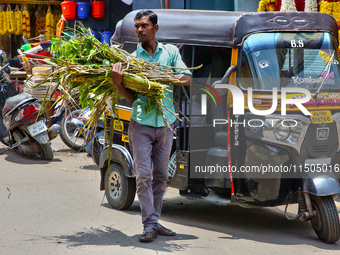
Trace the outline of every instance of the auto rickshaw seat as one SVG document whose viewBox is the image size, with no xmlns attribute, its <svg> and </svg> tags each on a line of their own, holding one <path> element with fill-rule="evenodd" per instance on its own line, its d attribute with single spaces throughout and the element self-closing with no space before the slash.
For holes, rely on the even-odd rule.
<svg viewBox="0 0 340 255">
<path fill-rule="evenodd" d="M 220 131 L 219 131 L 215 133 L 215 144 L 216 146 L 227 147 L 228 143 L 228 132 L 224 130 Z"/>
</svg>

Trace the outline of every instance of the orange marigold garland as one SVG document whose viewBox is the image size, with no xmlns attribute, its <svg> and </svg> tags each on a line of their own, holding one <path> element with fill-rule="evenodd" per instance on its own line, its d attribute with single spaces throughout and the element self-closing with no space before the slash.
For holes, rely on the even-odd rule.
<svg viewBox="0 0 340 255">
<path fill-rule="evenodd" d="M 275 11 L 276 0 L 268 0 L 267 5 L 267 11 L 271 12 Z"/>
</svg>

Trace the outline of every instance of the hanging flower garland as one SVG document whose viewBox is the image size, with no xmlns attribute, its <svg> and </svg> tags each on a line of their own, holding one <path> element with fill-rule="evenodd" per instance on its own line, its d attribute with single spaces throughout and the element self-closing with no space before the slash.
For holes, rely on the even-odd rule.
<svg viewBox="0 0 340 255">
<path fill-rule="evenodd" d="M 322 0 L 324 1 L 320 2 L 320 12 L 328 14 L 333 16 L 336 21 L 337 21 L 338 27 L 340 27 L 340 1 L 338 0 L 333 0 L 335 1 L 329 0 Z"/>
<path fill-rule="evenodd" d="M 21 35 L 22 33 L 22 12 L 20 10 L 18 5 L 16 5 L 15 11 L 14 13 L 16 26 L 15 24 L 15 32 L 14 30 L 15 35 Z"/>
<path fill-rule="evenodd" d="M 266 11 L 267 1 L 268 0 L 261 0 L 259 3 L 259 8 L 256 10 L 259 12 L 265 12 Z"/>
<path fill-rule="evenodd" d="M 267 5 L 267 11 L 271 12 L 275 11 L 276 0 L 268 0 Z"/>
<path fill-rule="evenodd" d="M 282 0 L 281 7 L 280 11 L 283 12 L 295 12 L 297 11 L 296 7 L 295 2 L 294 0 Z"/>
<path fill-rule="evenodd" d="M 36 20 L 36 34 L 37 36 L 43 34 L 44 30 L 45 32 L 45 28 L 46 18 L 44 17 L 37 17 Z"/>
<path fill-rule="evenodd" d="M 330 14 L 328 15 L 332 15 L 333 9 L 333 4 L 332 0 L 323 0 L 320 4 L 320 12 Z"/>
<path fill-rule="evenodd" d="M 275 11 L 275 7 L 276 3 L 277 0 L 261 0 L 259 3 L 259 8 L 256 10 L 259 12 L 263 12 L 267 11 L 270 12 Z"/>
<path fill-rule="evenodd" d="M 277 0 L 276 2 L 276 6 L 275 7 L 276 11 L 280 11 L 281 7 L 282 0 L 281 2 L 281 0 Z"/>
<path fill-rule="evenodd" d="M 340 15 L 339 14 L 338 4 L 339 4 L 337 0 L 336 1 L 336 3 L 331 0 L 324 0 L 320 2 L 320 11 L 321 13 L 325 13 L 331 15 L 335 18 L 338 23 L 338 27 L 339 25 L 339 23 L 337 18 L 340 18 L 336 16 Z M 319 50 L 319 54 L 324 63 L 327 64 L 330 58 L 330 55 L 328 51 Z M 336 9 L 338 10 L 336 14 L 335 8 Z"/>
<path fill-rule="evenodd" d="M 299 0 L 295 0 L 295 4 L 297 12 L 298 11 L 304 11 L 305 9 L 305 0 Z M 306 0 L 307 1 L 309 0 Z"/>
<path fill-rule="evenodd" d="M 340 26 L 340 1 L 338 0 L 334 0 L 333 3 L 333 16 L 337 22 L 338 26 Z"/>
<path fill-rule="evenodd" d="M 304 11 L 307 12 L 317 12 L 317 0 L 306 0 Z"/>
<path fill-rule="evenodd" d="M 8 3 L 6 12 L 7 26 L 7 30 L 9 34 L 14 34 L 15 28 L 15 20 L 14 13 L 11 9 L 10 5 Z"/>
<path fill-rule="evenodd" d="M 4 11 L 3 10 L 1 6 L 0 15 L 0 35 L 5 35 L 7 32 L 7 23 L 6 12 Z"/>
<path fill-rule="evenodd" d="M 305 5 L 305 0 L 294 0 L 296 11 L 304 11 Z M 276 7 L 275 5 L 276 11 L 280 11 L 281 10 L 282 0 L 277 0 L 276 3 Z"/>
<path fill-rule="evenodd" d="M 25 36 L 28 40 L 30 37 L 31 32 L 30 25 L 30 18 L 28 10 L 27 12 L 27 7 L 25 6 L 22 13 L 22 24 L 23 36 Z"/>
<path fill-rule="evenodd" d="M 49 5 L 48 10 L 46 16 L 45 31 L 46 29 L 46 40 L 52 40 L 52 38 L 54 34 L 54 16 L 51 10 L 51 8 Z"/>
</svg>

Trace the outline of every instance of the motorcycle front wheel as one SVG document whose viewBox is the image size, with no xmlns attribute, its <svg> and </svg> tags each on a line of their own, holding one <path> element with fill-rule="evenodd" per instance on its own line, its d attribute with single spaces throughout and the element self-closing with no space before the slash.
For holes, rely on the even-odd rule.
<svg viewBox="0 0 340 255">
<path fill-rule="evenodd" d="M 81 134 L 80 133 L 82 129 L 83 126 L 80 126 L 73 123 L 72 120 L 74 118 L 76 119 L 81 117 L 85 112 L 85 110 L 79 109 L 72 109 L 71 112 L 65 113 L 60 123 L 61 128 L 60 135 L 60 136 L 62 140 L 68 147 L 77 151 L 81 151 L 85 149 L 86 141 L 86 130 L 83 130 Z"/>
</svg>

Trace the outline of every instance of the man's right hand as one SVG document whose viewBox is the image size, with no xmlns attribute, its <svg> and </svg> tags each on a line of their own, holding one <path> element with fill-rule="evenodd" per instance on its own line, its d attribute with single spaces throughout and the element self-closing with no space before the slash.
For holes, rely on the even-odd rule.
<svg viewBox="0 0 340 255">
<path fill-rule="evenodd" d="M 115 87 L 118 89 L 122 86 L 123 76 L 122 64 L 123 63 L 119 62 L 115 64 L 112 64 L 112 81 Z"/>
<path fill-rule="evenodd" d="M 136 98 L 136 93 L 129 89 L 125 88 L 125 87 L 123 84 L 123 75 L 124 73 L 122 68 L 122 64 L 123 63 L 119 62 L 115 64 L 112 64 L 112 80 L 113 84 L 121 95 L 125 98 L 128 102 L 133 103 Z"/>
</svg>

